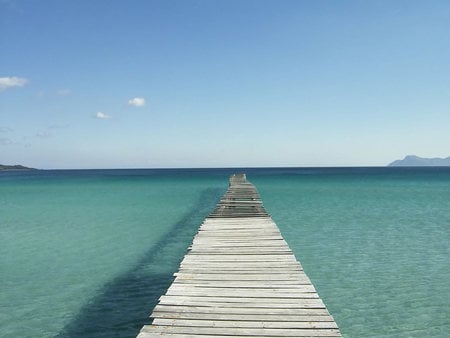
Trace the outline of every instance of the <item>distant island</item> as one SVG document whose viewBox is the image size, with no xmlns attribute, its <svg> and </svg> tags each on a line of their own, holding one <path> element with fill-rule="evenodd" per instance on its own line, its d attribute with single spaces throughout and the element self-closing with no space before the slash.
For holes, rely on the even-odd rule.
<svg viewBox="0 0 450 338">
<path fill-rule="evenodd" d="M 423 158 L 413 155 L 409 155 L 404 158 L 405 159 L 399 160 L 397 160 L 389 164 L 388 166 L 450 166 L 450 157 L 444 158 Z"/>
<path fill-rule="evenodd" d="M 0 171 L 9 171 L 26 170 L 36 170 L 35 168 L 31 168 L 20 165 L 4 165 L 0 164 Z"/>
</svg>

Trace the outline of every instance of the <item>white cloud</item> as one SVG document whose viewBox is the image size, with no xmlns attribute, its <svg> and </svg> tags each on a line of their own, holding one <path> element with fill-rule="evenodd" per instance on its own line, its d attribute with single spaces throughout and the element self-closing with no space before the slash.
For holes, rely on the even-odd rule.
<svg viewBox="0 0 450 338">
<path fill-rule="evenodd" d="M 112 117 L 102 112 L 98 112 L 95 114 L 95 118 L 100 119 L 108 119 Z"/>
<path fill-rule="evenodd" d="M 131 98 L 128 102 L 128 105 L 137 106 L 135 107 L 140 107 L 145 105 L 145 99 L 143 98 L 136 97 L 132 99 Z"/>
<path fill-rule="evenodd" d="M 0 77 L 0 91 L 15 87 L 21 87 L 28 83 L 28 80 L 24 78 L 14 77 Z"/>
</svg>

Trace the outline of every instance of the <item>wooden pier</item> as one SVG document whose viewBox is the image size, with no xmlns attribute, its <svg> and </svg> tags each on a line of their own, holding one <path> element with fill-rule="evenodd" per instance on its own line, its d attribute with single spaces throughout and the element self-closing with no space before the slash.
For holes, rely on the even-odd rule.
<svg viewBox="0 0 450 338">
<path fill-rule="evenodd" d="M 184 258 L 174 281 L 151 314 L 152 324 L 144 326 L 137 338 L 160 337 L 195 337 L 199 338 L 242 337 L 341 337 L 337 324 L 327 310 L 308 277 L 282 237 L 278 228 L 264 208 L 256 188 L 242 174 L 231 176 L 229 188 L 210 216 L 205 219 L 193 241 L 188 253 Z"/>
</svg>

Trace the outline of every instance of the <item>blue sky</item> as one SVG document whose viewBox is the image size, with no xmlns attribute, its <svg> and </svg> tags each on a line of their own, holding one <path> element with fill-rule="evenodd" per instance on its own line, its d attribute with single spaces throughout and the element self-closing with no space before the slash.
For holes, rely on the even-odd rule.
<svg viewBox="0 0 450 338">
<path fill-rule="evenodd" d="M 430 157 L 450 156 L 450 1 L 306 1 L 192 0 L 174 1 L 0 0 L 0 164 L 21 164 L 41 168 L 229 167 L 242 166 L 361 166 L 382 165 L 408 154 Z"/>
</svg>

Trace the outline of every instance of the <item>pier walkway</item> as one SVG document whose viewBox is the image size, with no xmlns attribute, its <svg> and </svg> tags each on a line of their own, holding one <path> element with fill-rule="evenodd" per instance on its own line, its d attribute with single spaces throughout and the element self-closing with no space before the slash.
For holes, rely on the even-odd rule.
<svg viewBox="0 0 450 338">
<path fill-rule="evenodd" d="M 151 314 L 152 324 L 144 326 L 137 338 L 160 337 L 196 337 L 200 338 L 241 337 L 341 337 L 338 327 L 282 236 L 278 228 L 264 208 L 256 188 L 242 175 L 231 176 L 229 188 L 215 209 L 202 224 L 179 268 L 174 281 Z"/>
</svg>

